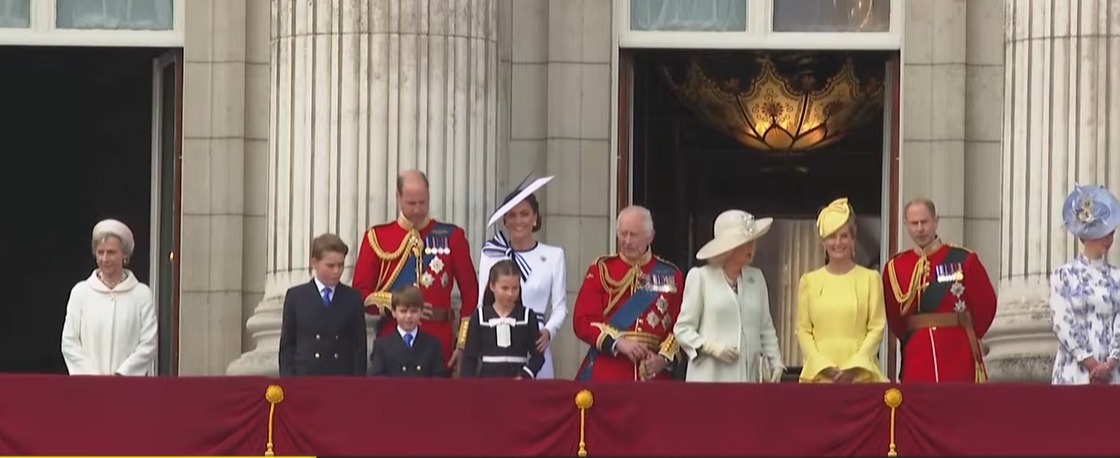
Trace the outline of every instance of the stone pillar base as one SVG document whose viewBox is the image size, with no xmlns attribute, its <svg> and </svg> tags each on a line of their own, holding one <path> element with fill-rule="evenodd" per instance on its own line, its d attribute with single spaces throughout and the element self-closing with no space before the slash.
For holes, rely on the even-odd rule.
<svg viewBox="0 0 1120 458">
<path fill-rule="evenodd" d="M 985 360 L 990 382 L 1025 382 L 1050 383 L 1053 365 L 1057 348 L 1057 340 L 1052 330 L 1047 287 L 1043 285 L 1001 285 L 999 309 L 994 322 L 983 341 L 986 352 Z"/>
<path fill-rule="evenodd" d="M 276 294 L 274 290 L 270 295 L 268 291 L 252 315 L 246 322 L 246 329 L 249 333 L 254 343 L 254 349 L 243 354 L 229 365 L 227 369 L 227 375 L 238 376 L 278 376 L 278 351 L 280 333 L 282 322 L 282 312 L 285 293 Z"/>
<path fill-rule="evenodd" d="M 1048 355 L 1025 353 L 1017 354 L 1013 353 L 999 359 L 985 361 L 991 382 L 1040 383 L 1051 384 L 1051 373 L 1055 358 L 1055 355 Z"/>
</svg>

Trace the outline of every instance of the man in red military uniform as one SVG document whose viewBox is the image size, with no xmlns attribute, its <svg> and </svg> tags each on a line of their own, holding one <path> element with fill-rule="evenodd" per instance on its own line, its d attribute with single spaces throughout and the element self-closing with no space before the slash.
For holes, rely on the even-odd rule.
<svg viewBox="0 0 1120 458">
<path fill-rule="evenodd" d="M 457 329 L 464 330 L 478 302 L 478 285 L 469 245 L 462 229 L 454 225 L 435 221 L 428 216 L 429 187 L 427 178 L 421 171 L 409 170 L 398 175 L 396 196 L 400 214 L 396 221 L 371 227 L 362 237 L 353 276 L 353 287 L 364 300 L 367 313 L 381 316 L 380 335 L 396 332 L 396 323 L 391 314 L 392 292 L 409 285 L 420 287 L 425 301 L 424 317 L 418 329 L 440 340 L 445 361 L 450 369 L 456 366 L 460 352 L 456 348 L 453 332 Z M 457 284 L 461 299 L 460 319 L 456 321 L 451 304 L 452 287 Z"/>
<path fill-rule="evenodd" d="M 890 328 L 902 343 L 901 382 L 954 382 L 981 383 L 988 380 L 979 343 L 990 326 L 996 313 L 996 296 L 988 275 L 976 254 L 964 248 L 943 244 L 937 236 L 938 220 L 934 204 L 927 199 L 917 199 L 907 204 L 904 211 L 907 230 L 917 247 L 895 255 L 886 263 L 883 276 L 887 320 Z"/>
<path fill-rule="evenodd" d="M 680 310 L 683 288 L 683 276 L 677 267 L 650 254 L 650 245 L 654 236 L 652 216 L 644 207 L 631 206 L 620 212 L 617 222 L 619 254 L 599 258 L 589 268 L 576 299 L 573 315 L 573 328 L 576 336 L 591 346 L 579 370 L 577 380 L 605 381 L 672 380 L 671 369 L 677 358 L 678 348 L 672 329 Z"/>
</svg>

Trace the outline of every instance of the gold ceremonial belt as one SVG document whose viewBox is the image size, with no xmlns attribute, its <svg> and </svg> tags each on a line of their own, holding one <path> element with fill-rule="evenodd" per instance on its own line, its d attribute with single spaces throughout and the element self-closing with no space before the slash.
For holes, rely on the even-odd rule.
<svg viewBox="0 0 1120 458">
<path fill-rule="evenodd" d="M 619 337 L 622 339 L 638 342 L 648 347 L 653 350 L 658 350 L 660 347 L 662 337 L 651 333 L 631 331 L 619 333 Z"/>
</svg>

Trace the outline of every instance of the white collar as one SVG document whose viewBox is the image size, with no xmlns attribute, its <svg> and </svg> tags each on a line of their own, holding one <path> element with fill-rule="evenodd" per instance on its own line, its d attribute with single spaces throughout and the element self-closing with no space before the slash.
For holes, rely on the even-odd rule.
<svg viewBox="0 0 1120 458">
<path fill-rule="evenodd" d="M 329 288 L 325 284 L 320 281 L 317 277 L 314 277 L 314 281 L 317 287 L 317 291 L 322 295 L 324 289 Z M 337 289 L 337 285 L 334 287 L 329 287 L 332 291 L 332 300 L 333 296 Z"/>
<path fill-rule="evenodd" d="M 402 329 L 398 326 L 397 329 L 398 332 L 402 338 L 402 339 L 407 335 L 411 335 L 415 340 L 417 332 L 417 329 L 413 329 L 412 331 L 407 332 Z"/>
</svg>

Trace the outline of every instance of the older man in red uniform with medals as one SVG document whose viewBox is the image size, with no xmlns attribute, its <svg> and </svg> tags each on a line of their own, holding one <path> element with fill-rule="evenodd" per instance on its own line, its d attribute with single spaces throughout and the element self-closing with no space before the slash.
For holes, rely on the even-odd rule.
<svg viewBox="0 0 1120 458">
<path fill-rule="evenodd" d="M 905 206 L 906 229 L 917 247 L 896 255 L 887 262 L 883 275 L 887 319 L 890 327 L 902 344 L 901 382 L 954 382 L 981 383 L 988 380 L 979 343 L 990 326 L 996 313 L 996 296 L 987 273 L 976 254 L 964 248 L 941 243 L 936 234 L 938 219 L 934 204 L 926 199 L 916 199 Z"/>
<path fill-rule="evenodd" d="M 396 221 L 372 227 L 363 236 L 354 270 L 353 286 L 364 299 L 367 313 L 381 316 L 380 335 L 396 332 L 396 323 L 391 314 L 391 300 L 393 292 L 405 286 L 417 286 L 422 292 L 425 302 L 424 315 L 419 330 L 440 340 L 445 361 L 449 368 L 456 365 L 460 353 L 456 348 L 453 333 L 457 327 L 461 335 L 478 303 L 478 286 L 470 249 L 463 230 L 455 225 L 435 221 L 428 216 L 428 180 L 422 172 L 412 170 L 400 173 L 397 183 L 397 201 L 401 213 Z M 459 320 L 455 320 L 454 312 L 451 306 L 451 295 L 454 284 L 458 285 L 462 302 Z"/>
<path fill-rule="evenodd" d="M 631 206 L 619 213 L 617 225 L 619 254 L 598 258 L 588 270 L 576 299 L 573 315 L 573 328 L 576 335 L 591 346 L 580 368 L 577 381 L 600 381 L 673 380 L 669 371 L 677 358 L 678 348 L 672 329 L 679 313 L 682 299 L 683 277 L 677 267 L 650 254 L 650 244 L 654 235 L 652 218 L 646 208 Z"/>
</svg>

